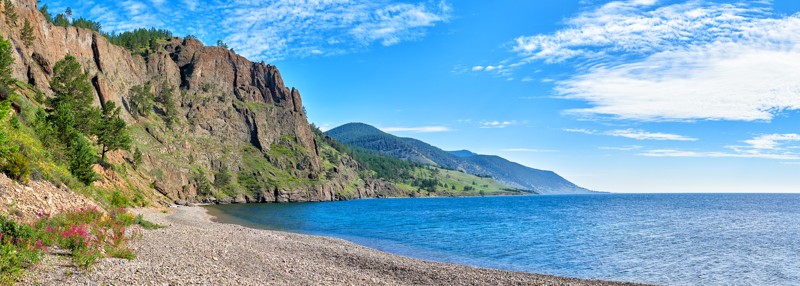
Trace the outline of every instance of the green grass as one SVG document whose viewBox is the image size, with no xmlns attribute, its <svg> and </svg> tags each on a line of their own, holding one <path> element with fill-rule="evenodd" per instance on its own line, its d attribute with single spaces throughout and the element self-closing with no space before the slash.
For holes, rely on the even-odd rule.
<svg viewBox="0 0 800 286">
<path fill-rule="evenodd" d="M 480 177 L 453 170 L 448 170 L 428 166 L 415 168 L 409 173 L 412 178 L 399 181 L 394 181 L 397 187 L 407 192 L 415 193 L 416 196 L 470 196 L 489 195 L 514 194 L 519 192 L 491 178 Z M 435 181 L 435 184 L 429 184 L 425 185 L 419 183 L 426 181 Z"/>
</svg>

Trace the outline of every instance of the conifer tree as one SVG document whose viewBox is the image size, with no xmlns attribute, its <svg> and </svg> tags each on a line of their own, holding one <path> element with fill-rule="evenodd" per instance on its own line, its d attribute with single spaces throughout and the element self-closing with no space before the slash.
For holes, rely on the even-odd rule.
<svg viewBox="0 0 800 286">
<path fill-rule="evenodd" d="M 142 162 L 142 155 L 143 155 L 137 146 L 133 154 L 132 163 L 134 169 L 137 169 L 138 167 Z"/>
<path fill-rule="evenodd" d="M 162 90 L 161 95 L 159 100 L 163 107 L 164 111 L 164 121 L 168 128 L 172 129 L 173 125 L 177 122 L 177 106 L 174 97 L 174 88 L 165 80 L 162 85 Z"/>
<path fill-rule="evenodd" d="M 70 23 L 67 17 L 63 14 L 59 13 L 60 14 L 57 14 L 54 20 L 54 24 L 58 26 L 65 27 L 69 26 L 70 24 Z"/>
<path fill-rule="evenodd" d="M 131 113 L 135 118 L 139 116 L 147 117 L 149 113 L 153 110 L 153 95 L 150 90 L 150 84 L 149 82 L 142 86 L 138 85 L 131 88 L 129 92 L 128 100 L 130 104 L 131 109 Z"/>
<path fill-rule="evenodd" d="M 87 134 L 91 133 L 93 127 L 92 123 L 96 121 L 99 116 L 99 109 L 92 107 L 93 98 L 92 87 L 88 79 L 88 73 L 84 73 L 81 66 L 73 55 L 67 55 L 64 59 L 56 63 L 53 70 L 53 76 L 50 83 L 51 88 L 54 93 L 54 97 L 49 100 L 49 105 L 54 109 L 63 104 L 69 104 L 74 112 L 74 125 L 76 130 Z"/>
<path fill-rule="evenodd" d="M 44 17 L 48 23 L 53 24 L 54 24 L 52 15 L 51 14 L 48 10 L 48 8 L 47 4 L 44 4 L 39 10 L 40 12 Z"/>
<path fill-rule="evenodd" d="M 14 60 L 11 54 L 11 45 L 8 40 L 4 40 L 2 36 L 0 36 L 0 85 L 4 85 L 11 79 L 12 73 L 11 66 Z"/>
<path fill-rule="evenodd" d="M 14 8 L 14 7 L 13 3 L 9 0 L 4 0 L 4 13 L 6 17 L 6 23 L 12 28 L 17 26 L 16 21 L 17 23 L 18 16 Z"/>
<path fill-rule="evenodd" d="M 106 156 L 106 152 L 116 150 L 125 149 L 129 149 L 131 144 L 131 139 L 126 130 L 126 124 L 119 116 L 120 112 L 120 108 L 116 106 L 114 102 L 108 100 L 103 107 L 102 115 L 99 121 L 97 121 L 94 135 L 97 135 L 97 143 L 101 145 L 101 160 L 105 161 Z"/>
<path fill-rule="evenodd" d="M 70 172 L 80 181 L 87 185 L 89 185 L 97 179 L 97 176 L 93 169 L 93 165 L 97 160 L 96 154 L 92 151 L 89 141 L 81 134 L 77 132 L 72 141 L 72 147 L 70 151 L 70 163 L 69 161 Z"/>
<path fill-rule="evenodd" d="M 33 43 L 36 38 L 33 34 L 33 28 L 30 23 L 26 18 L 20 35 L 25 45 L 25 46 L 30 48 L 33 44 Z"/>
</svg>

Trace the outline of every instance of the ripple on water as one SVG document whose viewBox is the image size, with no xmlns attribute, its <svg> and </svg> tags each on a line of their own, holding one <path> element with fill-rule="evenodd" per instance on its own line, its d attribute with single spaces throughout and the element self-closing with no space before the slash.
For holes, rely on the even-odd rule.
<svg viewBox="0 0 800 286">
<path fill-rule="evenodd" d="M 644 282 L 674 285 L 797 285 L 800 280 L 800 201 L 800 195 L 764 194 L 641 194 L 637 195 L 597 195 L 365 200 L 327 203 L 292 204 L 264 204 L 213 206 L 210 210 L 223 221 L 257 227 L 340 237 L 369 247 L 417 258 L 495 268 L 586 278 Z"/>
</svg>

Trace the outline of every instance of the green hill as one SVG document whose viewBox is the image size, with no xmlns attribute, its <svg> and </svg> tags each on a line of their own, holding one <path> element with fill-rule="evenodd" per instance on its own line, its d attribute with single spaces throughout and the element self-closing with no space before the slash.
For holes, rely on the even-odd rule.
<svg viewBox="0 0 800 286">
<path fill-rule="evenodd" d="M 593 192 L 570 182 L 552 171 L 540 170 L 509 161 L 501 157 L 488 155 L 479 155 L 467 150 L 448 152 L 416 139 L 399 137 L 389 134 L 369 125 L 361 123 L 349 123 L 330 130 L 326 134 L 342 143 L 352 147 L 370 151 L 395 158 L 446 169 L 462 171 L 468 174 L 491 177 L 508 186 L 518 189 L 533 191 L 539 193 L 563 194 L 574 193 L 588 193 Z"/>
<path fill-rule="evenodd" d="M 362 177 L 375 177 L 390 183 L 394 189 L 393 196 L 462 196 L 520 194 L 526 193 L 488 177 L 472 175 L 459 171 L 440 168 L 432 165 L 409 159 L 410 156 L 404 156 L 396 154 L 413 154 L 415 158 L 424 160 L 428 158 L 401 139 L 382 132 L 368 125 L 362 124 L 352 125 L 352 130 L 358 130 L 364 132 L 364 136 L 355 136 L 351 138 L 344 138 L 349 142 L 359 142 L 365 146 L 382 146 L 386 147 L 386 153 L 374 151 L 369 148 L 350 145 L 346 145 L 329 135 L 352 134 L 354 133 L 337 133 L 347 129 L 332 130 L 325 134 L 315 129 L 319 141 L 330 148 L 323 148 L 321 152 L 323 157 L 337 156 L 345 154 L 355 159 L 360 165 L 362 172 Z M 445 156 L 449 156 L 446 152 L 440 151 Z"/>
</svg>

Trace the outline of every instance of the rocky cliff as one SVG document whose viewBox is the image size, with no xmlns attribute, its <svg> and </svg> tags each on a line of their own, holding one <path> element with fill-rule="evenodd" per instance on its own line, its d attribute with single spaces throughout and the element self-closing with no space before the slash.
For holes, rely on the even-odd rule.
<svg viewBox="0 0 800 286">
<path fill-rule="evenodd" d="M 5 16 L 0 14 L 0 32 L 14 47 L 14 77 L 27 82 L 47 96 L 51 94 L 49 84 L 55 63 L 70 54 L 76 57 L 88 74 L 94 87 L 95 106 L 111 100 L 123 108 L 122 118 L 129 124 L 135 146 L 144 153 L 143 165 L 123 177 L 103 173 L 104 180 L 96 183 L 111 188 L 153 188 L 169 200 L 215 200 L 246 202 L 325 201 L 376 196 L 387 187 L 384 183 L 359 176 L 357 162 L 343 154 L 336 154 L 317 140 L 306 119 L 299 90 L 285 86 L 277 67 L 263 63 L 254 63 L 226 49 L 205 46 L 197 40 L 174 38 L 159 42 L 156 49 L 145 57 L 134 55 L 123 47 L 113 45 L 103 36 L 94 31 L 72 27 L 59 27 L 48 23 L 39 11 L 35 0 L 13 0 L 19 18 L 15 29 L 5 24 Z M 131 112 L 131 88 L 147 86 L 154 95 L 173 89 L 177 108 L 175 124 L 167 124 L 158 116 L 135 116 Z M 18 32 L 26 19 L 32 24 L 35 38 L 32 45 L 26 47 Z M 112 162 L 123 162 L 131 156 L 126 150 L 110 155 Z M 153 112 L 157 114 L 164 111 L 157 108 Z"/>
</svg>

